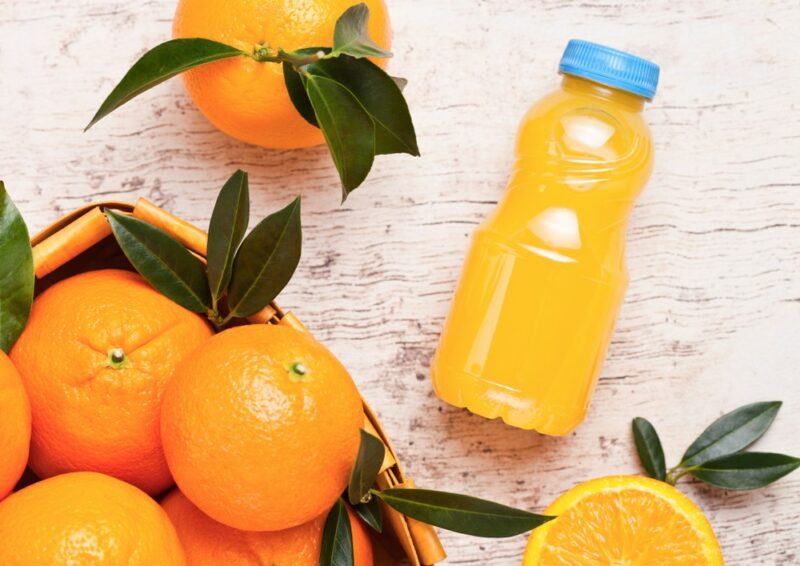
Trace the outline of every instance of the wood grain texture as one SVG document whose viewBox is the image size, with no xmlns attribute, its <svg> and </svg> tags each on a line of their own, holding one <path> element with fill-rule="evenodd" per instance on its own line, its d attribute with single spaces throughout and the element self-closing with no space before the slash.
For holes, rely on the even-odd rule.
<svg viewBox="0 0 800 566">
<path fill-rule="evenodd" d="M 169 36 L 174 1 L 6 0 L 0 6 L 0 119 L 4 148 L 0 153 L 0 174 L 34 230 L 89 200 L 146 197 L 205 228 L 217 190 L 237 166 L 250 171 L 254 219 L 303 195 L 304 256 L 294 280 L 280 299 L 341 357 L 380 416 L 410 472 L 421 486 L 472 493 L 536 511 L 578 481 L 606 474 L 639 472 L 628 427 L 632 416 L 647 416 L 659 428 L 671 462 L 705 425 L 726 410 L 759 399 L 784 399 L 785 407 L 758 449 L 800 453 L 800 128 L 799 4 L 790 1 L 708 0 L 595 1 L 575 0 L 389 0 L 395 35 L 393 73 L 411 79 L 406 92 L 416 122 L 423 158 L 380 157 L 368 182 L 340 208 L 338 179 L 325 149 L 271 152 L 244 145 L 217 132 L 196 110 L 177 79 L 121 109 L 84 135 L 81 131 L 105 95 L 138 55 Z M 431 392 L 428 367 L 471 232 L 500 197 L 512 162 L 512 145 L 517 122 L 531 102 L 557 85 L 556 64 L 567 38 L 591 39 L 635 51 L 662 64 L 662 81 L 657 98 L 647 110 L 657 149 L 656 169 L 631 221 L 628 258 L 632 281 L 588 420 L 570 438 L 547 438 L 481 419 L 442 405 Z M 713 490 L 690 482 L 682 486 L 710 516 L 730 564 L 793 564 L 800 561 L 800 473 L 766 489 L 744 495 Z M 517 564 L 526 539 L 488 541 L 442 533 L 452 564 Z"/>
</svg>

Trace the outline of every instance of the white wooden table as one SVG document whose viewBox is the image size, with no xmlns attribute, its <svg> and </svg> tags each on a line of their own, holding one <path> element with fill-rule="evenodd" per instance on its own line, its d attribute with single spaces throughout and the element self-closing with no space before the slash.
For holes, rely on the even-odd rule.
<svg viewBox="0 0 800 566">
<path fill-rule="evenodd" d="M 0 6 L 0 173 L 34 231 L 88 200 L 147 198 L 205 227 L 218 189 L 237 166 L 250 171 L 254 219 L 272 211 L 298 193 L 303 195 L 304 257 L 292 284 L 280 298 L 344 360 L 390 433 L 409 470 L 421 486 L 466 492 L 538 511 L 576 482 L 601 475 L 639 471 L 628 428 L 632 416 L 647 416 L 657 425 L 672 462 L 704 426 L 723 412 L 754 400 L 783 399 L 786 406 L 758 448 L 800 454 L 800 48 L 800 4 L 788 1 L 661 0 L 657 1 L 509 0 L 389 0 L 395 35 L 393 73 L 410 79 L 407 91 L 423 157 L 381 157 L 367 183 L 340 208 L 338 179 L 325 150 L 267 151 L 237 143 L 212 128 L 192 105 L 179 81 L 170 81 L 84 134 L 80 131 L 108 91 L 138 54 L 169 37 L 175 1 L 4 0 Z M 656 171 L 632 218 L 628 254 L 632 281 L 589 418 L 575 434 L 559 440 L 517 430 L 444 406 L 432 394 L 427 369 L 471 233 L 501 195 L 511 164 L 515 126 L 529 104 L 559 83 L 555 68 L 567 39 L 577 37 L 603 42 L 647 56 L 663 66 L 658 96 L 647 112 L 657 147 Z M 800 561 L 800 472 L 758 492 L 735 494 L 686 483 L 681 487 L 708 512 L 730 564 L 793 564 Z M 526 539 L 484 540 L 442 533 L 452 564 L 517 564 Z"/>
</svg>

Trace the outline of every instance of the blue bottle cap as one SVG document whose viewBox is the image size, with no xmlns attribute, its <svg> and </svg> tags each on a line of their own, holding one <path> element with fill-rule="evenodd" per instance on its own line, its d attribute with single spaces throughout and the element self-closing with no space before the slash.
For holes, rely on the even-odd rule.
<svg viewBox="0 0 800 566">
<path fill-rule="evenodd" d="M 569 40 L 560 62 L 559 72 L 584 78 L 609 86 L 620 89 L 651 100 L 655 95 L 659 77 L 659 66 L 647 60 L 619 50 L 582 40 Z"/>
</svg>

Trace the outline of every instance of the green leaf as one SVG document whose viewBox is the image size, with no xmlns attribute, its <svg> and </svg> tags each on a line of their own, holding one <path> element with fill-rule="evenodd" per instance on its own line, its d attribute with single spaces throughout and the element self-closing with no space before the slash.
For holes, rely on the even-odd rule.
<svg viewBox="0 0 800 566">
<path fill-rule="evenodd" d="M 26 325 L 32 305 L 35 280 L 31 245 L 28 231 L 24 221 L 5 188 L 4 182 L 0 181 L 0 349 L 8 353 Z"/>
<path fill-rule="evenodd" d="M 650 422 L 643 418 L 639 417 L 632 420 L 632 430 L 637 451 L 642 465 L 645 469 L 650 477 L 663 481 L 666 479 L 666 469 L 664 452 L 659 438 L 654 427 Z"/>
<path fill-rule="evenodd" d="M 680 466 L 685 467 L 690 467 L 734 453 L 744 449 L 763 435 L 772 423 L 782 403 L 777 401 L 754 403 L 740 407 L 735 410 L 720 417 L 709 426 L 703 432 L 689 447 L 683 456 Z"/>
<path fill-rule="evenodd" d="M 334 45 L 331 55 L 335 57 L 341 54 L 345 54 L 355 57 L 380 57 L 385 58 L 392 57 L 392 53 L 383 49 L 368 36 L 367 25 L 369 18 L 369 7 L 363 2 L 347 9 L 336 22 L 334 33 Z"/>
<path fill-rule="evenodd" d="M 302 117 L 312 126 L 319 127 L 315 114 L 304 85 L 300 75 L 292 64 L 283 61 L 283 67 L 284 81 L 291 100 L 295 108 Z"/>
<path fill-rule="evenodd" d="M 292 63 L 288 61 L 282 62 L 284 77 L 284 81 L 291 100 L 300 115 L 310 124 L 319 128 L 315 114 L 299 72 Z M 330 48 L 313 47 L 296 50 L 290 54 L 300 57 L 322 52 L 326 54 L 330 53 Z"/>
<path fill-rule="evenodd" d="M 222 43 L 200 38 L 182 38 L 168 41 L 157 46 L 146 53 L 134 64 L 105 100 L 84 131 L 87 130 L 104 117 L 133 98 L 155 86 L 180 73 L 198 66 L 236 56 L 247 55 L 243 51 Z"/>
<path fill-rule="evenodd" d="M 375 531 L 382 534 L 382 514 L 378 497 L 372 497 L 368 502 L 359 504 L 353 506 L 354 511 L 358 514 L 361 519 Z"/>
<path fill-rule="evenodd" d="M 387 504 L 403 514 L 426 523 L 452 531 L 475 536 L 498 538 L 512 536 L 529 531 L 553 519 L 554 517 L 539 515 L 493 502 L 459 494 L 420 489 L 402 488 L 395 488 L 378 492 L 372 491 Z"/>
<path fill-rule="evenodd" d="M 245 234 L 249 220 L 249 198 L 248 177 L 247 173 L 238 169 L 228 180 L 219 193 L 210 221 L 208 237 L 207 260 L 207 272 L 211 293 L 212 301 L 214 305 L 224 293 L 230 280 L 233 262 L 237 249 Z"/>
<path fill-rule="evenodd" d="M 306 69 L 309 74 L 330 78 L 346 88 L 360 103 L 375 123 L 375 154 L 405 153 L 415 156 L 419 156 L 415 130 L 409 110 L 400 88 L 395 80 L 379 67 L 367 59 L 360 59 L 345 56 L 334 59 L 323 59 L 307 66 Z"/>
<path fill-rule="evenodd" d="M 105 212 L 115 237 L 125 255 L 136 270 L 155 288 L 164 295 L 183 307 L 195 312 L 207 313 L 211 307 L 210 293 L 203 263 L 176 240 L 161 230 L 136 218 L 107 209 Z"/>
<path fill-rule="evenodd" d="M 356 505 L 362 502 L 369 493 L 379 473 L 385 454 L 385 447 L 382 441 L 362 429 L 359 449 L 355 463 L 349 478 L 348 497 L 351 504 Z"/>
<path fill-rule="evenodd" d="M 325 523 L 323 531 L 319 561 L 319 566 L 353 566 L 354 558 L 351 525 L 345 503 L 339 498 L 328 514 Z"/>
<path fill-rule="evenodd" d="M 242 318 L 256 313 L 269 304 L 280 292 L 290 280 L 299 262 L 301 254 L 301 241 L 300 198 L 298 197 L 286 207 L 262 220 L 243 241 L 235 257 L 230 285 L 228 291 L 228 305 L 232 315 Z"/>
<path fill-rule="evenodd" d="M 706 462 L 690 471 L 693 476 L 713 486 L 731 490 L 750 490 L 760 488 L 776 481 L 800 467 L 800 459 L 783 454 L 752 452 L 740 452 Z"/>
<path fill-rule="evenodd" d="M 306 74 L 302 76 L 305 88 L 319 124 L 329 148 L 343 186 L 343 199 L 363 182 L 372 167 L 375 153 L 375 125 L 369 114 L 362 105 L 348 89 L 335 81 L 319 75 Z"/>
</svg>

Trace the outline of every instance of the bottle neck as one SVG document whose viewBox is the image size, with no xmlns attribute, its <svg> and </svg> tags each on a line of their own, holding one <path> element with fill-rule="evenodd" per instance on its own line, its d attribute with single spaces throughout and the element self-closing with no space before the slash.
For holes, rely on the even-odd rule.
<svg viewBox="0 0 800 566">
<path fill-rule="evenodd" d="M 586 79 L 571 75 L 563 74 L 562 87 L 565 91 L 601 98 L 621 105 L 632 110 L 639 112 L 643 110 L 646 99 L 637 95 L 611 87 Z"/>
</svg>

